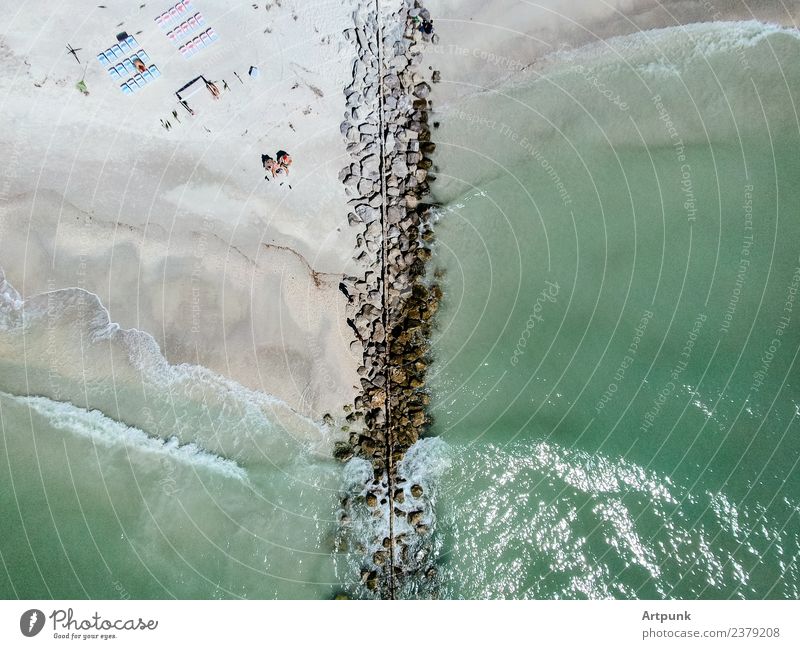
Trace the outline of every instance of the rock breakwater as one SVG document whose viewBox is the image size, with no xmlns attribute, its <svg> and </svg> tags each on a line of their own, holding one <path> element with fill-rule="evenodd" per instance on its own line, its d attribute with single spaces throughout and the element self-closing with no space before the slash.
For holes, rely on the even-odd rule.
<svg viewBox="0 0 800 649">
<path fill-rule="evenodd" d="M 354 27 L 344 33 L 356 50 L 352 82 L 345 90 L 346 110 L 341 129 L 352 161 L 340 173 L 352 209 L 347 220 L 357 230 L 355 259 L 363 266 L 363 275 L 344 278 L 339 288 L 348 298 L 348 323 L 356 336 L 352 349 L 361 351 L 364 359 L 359 369 L 362 390 L 347 416 L 352 430 L 349 441 L 338 444 L 335 453 L 339 460 L 359 462 L 362 469 L 342 500 L 342 532 L 340 542 L 361 557 L 361 584 L 371 593 L 393 598 L 403 579 L 417 573 L 432 582 L 435 574 L 428 542 L 434 522 L 431 493 L 402 474 L 402 461 L 406 451 L 419 440 L 430 423 L 425 378 L 428 363 L 431 326 L 441 295 L 438 287 L 426 281 L 426 262 L 431 256 L 430 205 L 424 201 L 429 192 L 434 146 L 428 124 L 431 84 L 438 75 L 424 76 L 419 62 L 424 41 L 436 40 L 428 11 L 415 0 L 367 3 L 354 12 Z"/>
</svg>

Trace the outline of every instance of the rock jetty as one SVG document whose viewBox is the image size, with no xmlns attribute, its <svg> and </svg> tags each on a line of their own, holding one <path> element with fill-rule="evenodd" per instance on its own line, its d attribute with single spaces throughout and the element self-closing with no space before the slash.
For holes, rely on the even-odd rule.
<svg viewBox="0 0 800 649">
<path fill-rule="evenodd" d="M 364 355 L 359 371 L 362 390 L 347 414 L 351 439 L 336 446 L 335 456 L 344 462 L 355 456 L 370 463 L 372 473 L 342 499 L 342 542 L 361 557 L 361 583 L 369 594 L 393 598 L 409 575 L 419 573 L 431 580 L 436 570 L 429 562 L 429 541 L 434 519 L 429 495 L 421 484 L 411 484 L 401 469 L 404 454 L 425 432 L 431 422 L 427 409 L 430 400 L 425 388 L 431 326 L 441 296 L 439 288 L 426 280 L 426 262 L 431 256 L 430 206 L 425 200 L 433 176 L 431 155 L 435 149 L 428 123 L 433 75 L 426 78 L 419 61 L 425 41 L 436 41 L 429 12 L 416 0 L 377 0 L 359 7 L 354 14 L 354 27 L 344 33 L 356 49 L 352 83 L 345 89 L 346 109 L 341 128 L 352 161 L 340 173 L 351 208 L 349 223 L 357 231 L 355 260 L 364 268 L 361 276 L 345 277 L 339 287 L 348 299 L 348 323 L 356 337 L 352 347 Z M 354 529 L 354 520 L 370 520 L 370 525 Z"/>
</svg>

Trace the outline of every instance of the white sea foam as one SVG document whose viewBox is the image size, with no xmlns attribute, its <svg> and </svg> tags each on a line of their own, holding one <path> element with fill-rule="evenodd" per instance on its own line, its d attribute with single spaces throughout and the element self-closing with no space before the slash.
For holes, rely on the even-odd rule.
<svg viewBox="0 0 800 649">
<path fill-rule="evenodd" d="M 152 335 L 136 329 L 123 329 L 113 321 L 97 295 L 78 288 L 60 289 L 23 299 L 3 277 L 0 287 L 0 357 L 6 368 L 0 380 L 0 388 L 15 393 L 25 384 L 29 394 L 42 395 L 60 401 L 85 404 L 164 440 L 175 436 L 182 444 L 195 443 L 214 454 L 249 462 L 283 463 L 291 456 L 310 451 L 326 452 L 330 434 L 326 428 L 297 413 L 284 402 L 271 395 L 249 389 L 202 366 L 189 364 L 170 365 Z"/>
<path fill-rule="evenodd" d="M 641 31 L 630 35 L 618 36 L 572 50 L 562 50 L 548 59 L 551 64 L 568 63 L 589 63 L 597 70 L 610 66 L 631 65 L 652 66 L 654 55 L 661 65 L 649 69 L 663 71 L 667 69 L 675 73 L 690 68 L 698 62 L 720 55 L 724 55 L 756 47 L 769 38 L 780 35 L 800 41 L 800 32 L 794 29 L 755 21 L 700 23 Z"/>
<path fill-rule="evenodd" d="M 0 397 L 10 400 L 29 409 L 46 419 L 48 425 L 54 429 L 89 440 L 94 444 L 111 449 L 125 448 L 133 455 L 140 454 L 169 459 L 184 465 L 241 481 L 247 481 L 247 472 L 234 462 L 203 450 L 198 445 L 191 443 L 183 445 L 174 437 L 165 440 L 148 436 L 144 431 L 109 418 L 97 410 L 87 410 L 68 403 L 57 402 L 43 397 L 31 396 L 16 396 L 0 391 Z"/>
</svg>

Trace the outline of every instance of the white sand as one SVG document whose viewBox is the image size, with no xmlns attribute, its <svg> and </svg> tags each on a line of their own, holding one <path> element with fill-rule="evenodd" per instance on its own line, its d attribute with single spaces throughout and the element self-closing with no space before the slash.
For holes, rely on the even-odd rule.
<svg viewBox="0 0 800 649">
<path fill-rule="evenodd" d="M 171 362 L 196 362 L 248 386 L 278 396 L 303 413 L 318 417 L 352 400 L 361 350 L 350 351 L 351 333 L 344 321 L 344 297 L 337 289 L 342 274 L 356 271 L 352 258 L 355 233 L 348 227 L 346 198 L 337 173 L 348 161 L 339 129 L 344 103 L 342 89 L 350 79 L 354 52 L 341 34 L 351 23 L 353 3 L 284 1 L 252 4 L 197 0 L 193 3 L 220 36 L 218 43 L 186 61 L 153 20 L 171 4 L 106 1 L 107 9 L 75 0 L 43 5 L 3 1 L 0 35 L 0 161 L 0 267 L 23 296 L 75 285 L 98 294 L 115 322 L 152 333 Z M 115 34 L 124 30 L 134 35 L 163 75 L 134 96 L 125 96 L 94 56 L 116 42 Z M 208 94 L 190 102 L 198 113 L 193 119 L 178 106 L 174 92 L 199 74 L 217 83 L 223 94 L 214 102 Z M 282 148 L 294 155 L 290 189 L 265 181 L 260 156 Z M 81 66 L 66 52 L 66 43 L 80 49 Z M 89 97 L 74 88 L 84 71 Z M 259 78 L 248 77 L 251 64 L 259 68 Z M 172 131 L 161 128 L 160 119 L 170 119 Z M 171 116 L 178 109 L 180 124 Z"/>
</svg>

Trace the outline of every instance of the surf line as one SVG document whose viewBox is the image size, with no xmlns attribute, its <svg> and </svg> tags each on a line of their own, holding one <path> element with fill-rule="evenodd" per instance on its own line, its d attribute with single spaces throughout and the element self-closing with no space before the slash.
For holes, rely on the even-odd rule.
<svg viewBox="0 0 800 649">
<path fill-rule="evenodd" d="M 432 318 L 438 307 L 442 291 L 425 281 L 426 263 L 431 257 L 431 206 L 422 200 L 429 192 L 430 155 L 435 149 L 428 126 L 430 86 L 419 63 L 425 43 L 433 41 L 431 14 L 416 0 L 376 0 L 354 11 L 354 28 L 345 31 L 345 36 L 357 45 L 352 82 L 344 91 L 348 107 L 341 127 L 352 162 L 339 173 L 353 210 L 347 217 L 351 226 L 358 229 L 355 260 L 360 263 L 364 275 L 344 278 L 339 287 L 348 300 L 347 320 L 362 348 L 361 389 L 348 415 L 349 441 L 337 443 L 334 455 L 344 462 L 355 456 L 370 463 L 372 474 L 365 484 L 352 486 L 342 500 L 341 532 L 349 549 L 355 546 L 362 555 L 360 581 L 355 593 L 394 598 L 406 577 L 420 573 L 431 581 L 436 573 L 431 563 L 430 538 L 434 521 L 430 496 L 421 484 L 412 484 L 402 472 L 403 455 L 430 426 L 425 380 Z M 353 520 L 370 520 L 368 539 L 363 537 L 364 525 L 352 526 Z M 363 538 L 353 538 L 355 526 Z"/>
</svg>

